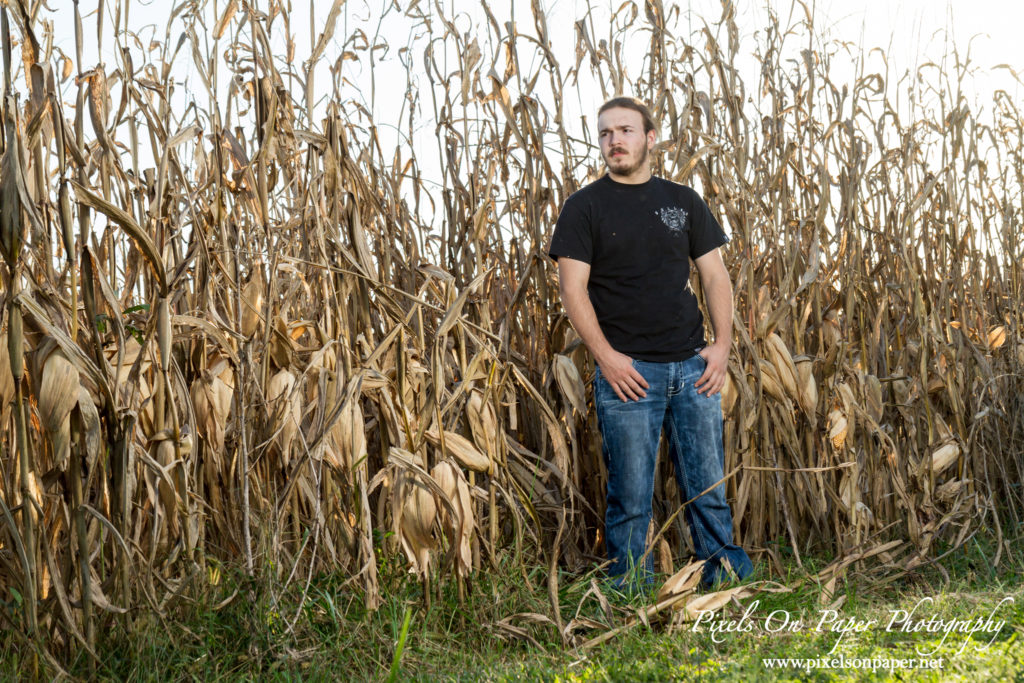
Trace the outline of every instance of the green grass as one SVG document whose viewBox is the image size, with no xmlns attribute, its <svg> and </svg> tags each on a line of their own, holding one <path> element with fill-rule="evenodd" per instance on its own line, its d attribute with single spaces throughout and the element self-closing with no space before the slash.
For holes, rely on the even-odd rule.
<svg viewBox="0 0 1024 683">
<path fill-rule="evenodd" d="M 973 541 L 943 561 L 951 581 L 934 567 L 886 584 L 871 584 L 851 574 L 836 594 L 845 596 L 838 618 L 877 624 L 859 633 L 838 634 L 817 626 L 823 609 L 820 589 L 807 580 L 790 592 L 764 592 L 720 610 L 717 623 L 752 624 L 751 631 L 712 633 L 691 623 L 636 625 L 591 650 L 564 647 L 555 627 L 541 618 L 511 620 L 522 631 L 517 638 L 497 624 L 512 615 L 530 613 L 552 617 L 545 568 L 521 570 L 510 566 L 475 576 L 463 606 L 459 606 L 455 582 L 443 579 L 433 587 L 432 607 L 424 608 L 422 586 L 408 577 L 402 564 L 385 564 L 380 578 L 384 603 L 376 613 L 366 613 L 358 589 L 339 575 L 315 576 L 303 602 L 301 581 L 285 589 L 245 577 L 237 568 L 218 567 L 216 586 L 208 582 L 170 610 L 164 622 L 142 611 L 130 620 L 112 619 L 98 647 L 102 662 L 93 677 L 103 680 L 389 680 L 513 681 L 820 680 L 1024 680 L 1024 649 L 1021 645 L 1024 606 L 1024 553 L 1005 554 L 999 567 L 991 568 L 992 542 Z M 830 654 L 851 658 L 943 657 L 945 668 L 939 672 L 847 670 L 765 669 L 765 657 L 819 658 Z M 610 620 L 593 596 L 584 598 L 594 574 L 578 577 L 561 574 L 559 584 L 560 617 L 566 624 L 577 614 L 618 627 L 650 597 L 610 596 Z M 935 601 L 922 603 L 908 623 L 938 619 L 975 619 L 993 613 L 1006 624 L 996 633 L 966 637 L 886 629 L 894 610 L 910 610 L 925 597 Z M 10 637 L 0 636 L 0 679 L 21 678 L 27 659 Z M 803 625 L 793 632 L 766 633 L 765 619 L 774 612 L 777 627 L 784 618 Z M 88 659 L 81 655 L 69 664 L 74 677 L 91 677 Z M 755 576 L 795 587 L 805 575 L 791 567 L 788 577 Z M 820 569 L 825 560 L 804 559 L 807 568 Z M 601 630 L 580 632 L 581 640 L 601 634 Z M 749 607 L 749 621 L 738 621 Z"/>
</svg>

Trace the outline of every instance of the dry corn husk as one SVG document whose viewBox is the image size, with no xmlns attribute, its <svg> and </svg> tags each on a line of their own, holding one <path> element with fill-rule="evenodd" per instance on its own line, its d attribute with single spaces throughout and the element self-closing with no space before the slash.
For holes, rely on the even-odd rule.
<svg viewBox="0 0 1024 683">
<path fill-rule="evenodd" d="M 366 445 L 365 424 L 359 398 L 352 390 L 355 386 L 350 384 L 345 404 L 342 408 L 337 425 L 336 436 L 344 469 L 349 470 L 363 460 L 366 453 Z"/>
<path fill-rule="evenodd" d="M 455 556 L 456 569 L 459 576 L 466 577 L 472 570 L 472 540 L 475 524 L 469 485 L 460 469 L 448 461 L 441 461 L 431 471 L 431 476 L 441 489 L 446 497 L 450 501 L 455 512 L 454 519 L 450 516 L 446 507 L 442 506 L 441 517 L 451 542 L 457 544 Z"/>
<path fill-rule="evenodd" d="M 785 404 L 789 404 L 786 391 L 783 386 L 777 372 L 776 368 L 770 363 L 764 360 L 760 360 L 759 364 L 763 389 L 768 395 Z"/>
<path fill-rule="evenodd" d="M 175 450 L 173 441 L 168 439 L 159 442 L 156 449 L 155 459 L 164 471 L 158 481 L 159 498 L 166 517 L 169 521 L 172 534 L 177 534 L 178 529 L 177 514 L 178 499 L 185 492 L 179 488 L 178 477 L 175 477 L 173 471 L 179 469 L 175 462 Z"/>
<path fill-rule="evenodd" d="M 226 359 L 219 359 L 197 379 L 193 382 L 190 392 L 197 421 L 197 433 L 208 443 L 215 453 L 222 453 L 233 394 L 233 372 Z"/>
<path fill-rule="evenodd" d="M 834 410 L 829 413 L 828 420 L 828 438 L 833 447 L 837 449 L 842 449 L 846 441 L 848 430 L 848 425 L 845 415 L 839 410 Z"/>
<path fill-rule="evenodd" d="M 766 337 L 766 348 L 768 352 L 768 360 L 775 371 L 774 376 L 787 396 L 802 405 L 801 397 L 797 381 L 797 372 L 791 354 L 782 339 L 775 332 Z"/>
<path fill-rule="evenodd" d="M 826 349 L 830 350 L 838 344 L 842 338 L 842 333 L 838 313 L 835 309 L 827 312 L 823 318 L 822 322 L 821 331 L 822 338 Z"/>
<path fill-rule="evenodd" d="M 958 444 L 954 442 L 950 442 L 941 446 L 932 453 L 931 458 L 931 468 L 933 473 L 937 475 L 943 472 L 956 461 L 960 454 L 960 448 Z"/>
<path fill-rule="evenodd" d="M 273 332 L 271 337 L 270 350 L 270 354 L 272 359 L 278 368 L 289 368 L 292 364 L 292 358 L 296 348 L 296 344 L 292 337 L 292 331 L 287 321 L 283 315 L 279 315 L 274 321 Z"/>
<path fill-rule="evenodd" d="M 881 422 L 884 412 L 884 405 L 881 384 L 877 376 L 873 375 L 866 375 L 864 379 L 864 405 L 871 418 L 877 423 Z"/>
<path fill-rule="evenodd" d="M 492 403 L 485 400 L 482 391 L 475 389 L 470 392 L 466 406 L 466 410 L 474 443 L 492 461 L 498 457 L 499 429 L 497 417 Z"/>
<path fill-rule="evenodd" d="M 738 390 L 730 372 L 727 368 L 725 375 L 725 380 L 721 392 L 721 403 L 723 418 L 728 416 L 733 409 L 738 398 Z"/>
<path fill-rule="evenodd" d="M 451 431 L 443 430 L 444 449 L 458 460 L 460 464 L 472 470 L 490 474 L 493 470 L 493 463 L 475 447 L 473 443 L 461 435 Z M 434 446 L 440 449 L 442 441 L 441 435 L 435 426 L 425 432 L 426 439 Z"/>
<path fill-rule="evenodd" d="M 244 337 L 251 337 L 255 332 L 261 317 L 264 294 L 263 278 L 257 270 L 252 275 L 250 279 L 243 288 L 242 292 L 241 331 Z"/>
<path fill-rule="evenodd" d="M 301 418 L 301 393 L 293 390 L 296 380 L 295 375 L 288 370 L 281 370 L 272 377 L 268 385 L 267 396 L 270 415 L 272 432 L 276 434 L 275 443 L 282 457 L 283 464 L 287 465 L 289 461 L 290 446 L 298 431 Z"/>
<path fill-rule="evenodd" d="M 311 390 L 315 389 L 315 394 L 311 394 L 308 400 L 310 404 L 318 402 L 323 410 L 323 414 L 328 418 L 333 413 L 344 396 L 344 381 L 337 363 L 336 350 L 334 346 L 324 347 L 320 360 L 321 365 L 316 383 L 310 383 Z M 342 453 L 343 429 L 340 416 L 330 427 L 325 439 L 325 446 L 323 455 L 332 466 L 339 469 L 343 467 Z"/>
<path fill-rule="evenodd" d="M 671 576 L 674 572 L 674 568 L 671 547 L 663 536 L 658 539 L 658 571 L 663 574 Z"/>
<path fill-rule="evenodd" d="M 840 498 L 851 516 L 853 518 L 855 505 L 860 499 L 860 491 L 858 485 L 858 481 L 859 475 L 858 468 L 847 468 L 843 470 L 840 478 L 839 489 Z"/>
<path fill-rule="evenodd" d="M 697 595 L 689 599 L 683 608 L 689 619 L 697 619 L 700 613 L 706 611 L 715 611 L 721 608 L 733 600 L 753 595 L 756 589 L 749 586 L 738 586 L 736 587 L 702 595 Z"/>
<path fill-rule="evenodd" d="M 78 408 L 81 416 L 86 454 L 86 462 L 90 468 L 94 466 L 102 444 L 102 439 L 100 419 L 97 408 L 88 389 L 80 385 L 78 391 Z"/>
<path fill-rule="evenodd" d="M 437 513 L 437 507 L 433 493 L 408 470 L 400 470 L 396 477 L 395 494 L 392 507 L 395 511 L 395 523 L 401 545 L 410 563 L 410 571 L 425 577 L 429 572 L 430 552 L 435 546 L 432 530 Z"/>
<path fill-rule="evenodd" d="M 988 344 L 991 350 L 995 350 L 1001 347 L 1006 342 L 1006 331 L 1004 326 L 1000 325 L 990 329 L 987 335 Z"/>
<path fill-rule="evenodd" d="M 682 595 L 695 589 L 701 578 L 705 560 L 696 560 L 691 562 L 667 579 L 659 591 L 656 602 L 660 602 L 674 595 Z"/>
<path fill-rule="evenodd" d="M 142 351 L 142 346 L 132 337 L 128 337 L 125 342 L 122 355 L 122 366 L 117 378 L 118 384 L 124 384 L 127 380 L 130 372 L 139 355 Z M 149 344 L 141 364 L 139 376 L 144 376 L 151 366 L 153 359 L 153 346 Z M 107 352 L 107 358 L 112 367 L 116 372 L 117 366 L 117 349 L 112 349 Z"/>
<path fill-rule="evenodd" d="M 78 371 L 59 349 L 54 349 L 45 360 L 38 395 L 38 401 L 40 421 L 50 438 L 54 449 L 55 466 L 61 469 L 66 465 L 70 452 L 70 413 L 78 401 L 80 384 Z"/>
<path fill-rule="evenodd" d="M 799 392 L 798 404 L 805 415 L 812 424 L 812 428 L 817 422 L 817 415 L 816 411 L 818 399 L 817 382 L 813 373 L 813 359 L 807 356 L 801 356 L 794 359 L 794 364 L 797 374 L 797 381 Z"/>
<path fill-rule="evenodd" d="M 149 380 L 156 353 L 154 344 L 149 344 L 141 360 L 139 370 L 134 383 L 128 382 L 133 367 L 142 352 L 142 346 L 132 337 L 128 337 L 125 342 L 122 354 L 120 372 L 118 366 L 117 349 L 112 349 L 106 353 L 109 362 L 116 375 L 117 383 L 120 388 L 120 394 L 125 397 L 136 395 L 142 408 L 139 414 L 139 423 L 144 434 L 149 435 L 153 433 L 153 425 L 154 421 L 152 395 L 152 386 Z"/>
<path fill-rule="evenodd" d="M 847 382 L 840 382 L 837 386 L 837 391 L 842 404 L 842 410 L 846 420 L 847 440 L 853 441 L 855 434 L 855 429 L 857 425 L 856 414 L 856 410 L 859 406 L 854 396 L 853 390 Z"/>
<path fill-rule="evenodd" d="M 43 366 L 38 398 L 40 420 L 45 429 L 51 431 L 58 428 L 77 402 L 78 397 L 79 379 L 78 371 L 60 350 L 55 349 L 47 357 Z"/>
<path fill-rule="evenodd" d="M 934 499 L 939 502 L 948 504 L 953 502 L 959 494 L 969 483 L 968 479 L 950 480 L 937 487 L 934 493 Z"/>
<path fill-rule="evenodd" d="M 552 364 L 555 378 L 560 390 L 579 415 L 586 415 L 585 388 L 575 364 L 568 356 L 556 353 Z"/>
</svg>

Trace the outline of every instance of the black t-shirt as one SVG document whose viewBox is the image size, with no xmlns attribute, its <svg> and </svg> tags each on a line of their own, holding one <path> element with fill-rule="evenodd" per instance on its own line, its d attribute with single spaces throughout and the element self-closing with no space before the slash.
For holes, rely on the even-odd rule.
<svg viewBox="0 0 1024 683">
<path fill-rule="evenodd" d="M 559 216 L 548 252 L 553 259 L 563 256 L 591 264 L 588 291 L 601 329 L 613 349 L 639 360 L 667 362 L 685 360 L 704 344 L 703 318 L 689 283 L 689 262 L 726 243 L 729 239 L 700 196 L 691 188 L 655 176 L 643 184 L 622 184 L 606 175 L 569 196 Z"/>
</svg>

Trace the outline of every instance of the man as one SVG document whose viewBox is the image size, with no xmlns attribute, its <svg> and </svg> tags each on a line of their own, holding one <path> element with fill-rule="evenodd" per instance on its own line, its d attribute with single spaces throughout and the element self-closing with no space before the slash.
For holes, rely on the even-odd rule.
<svg viewBox="0 0 1024 683">
<path fill-rule="evenodd" d="M 570 196 L 562 207 L 548 253 L 557 261 L 562 303 L 571 321 L 595 359 L 594 395 L 608 476 L 605 540 L 611 565 L 609 573 L 620 587 L 626 580 L 652 582 L 653 560 L 649 555 L 641 568 L 636 566 L 645 553 L 646 536 L 651 517 L 654 477 L 659 440 L 664 427 L 683 501 L 691 501 L 684 511 L 698 558 L 707 560 L 701 580 L 706 588 L 728 578 L 723 558 L 741 580 L 753 571 L 748 555 L 732 541 L 732 519 L 722 482 L 724 462 L 720 389 L 724 385 L 731 342 L 732 292 L 730 279 L 718 249 L 729 240 L 701 197 L 691 188 L 651 175 L 648 156 L 657 136 L 650 110 L 636 98 L 620 97 L 607 101 L 598 112 L 599 144 L 609 173 Z M 689 261 L 692 257 L 700 274 L 715 335 L 714 343 L 705 345 L 702 316 L 689 283 Z"/>
</svg>

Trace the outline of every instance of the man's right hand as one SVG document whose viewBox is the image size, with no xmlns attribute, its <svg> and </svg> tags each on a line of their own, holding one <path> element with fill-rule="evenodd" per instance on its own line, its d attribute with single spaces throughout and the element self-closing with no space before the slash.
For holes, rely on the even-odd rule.
<svg viewBox="0 0 1024 683">
<path fill-rule="evenodd" d="M 632 365 L 632 359 L 627 355 L 611 350 L 606 356 L 597 361 L 605 378 L 622 401 L 637 400 L 646 396 L 645 389 L 650 387 L 641 374 Z"/>
</svg>

